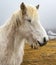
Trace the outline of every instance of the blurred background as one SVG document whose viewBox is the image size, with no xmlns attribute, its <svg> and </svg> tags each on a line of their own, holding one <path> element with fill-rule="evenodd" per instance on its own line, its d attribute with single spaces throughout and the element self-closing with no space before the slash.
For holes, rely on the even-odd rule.
<svg viewBox="0 0 56 65">
<path fill-rule="evenodd" d="M 23 2 L 28 5 L 30 5 L 37 6 L 35 5 L 40 4 L 39 12 L 40 18 L 41 23 L 46 30 L 49 36 L 50 35 L 56 37 L 56 0 L 0 0 L 0 26 L 3 25 L 10 16 L 15 10 L 19 9 L 21 1 L 22 2 Z"/>
</svg>

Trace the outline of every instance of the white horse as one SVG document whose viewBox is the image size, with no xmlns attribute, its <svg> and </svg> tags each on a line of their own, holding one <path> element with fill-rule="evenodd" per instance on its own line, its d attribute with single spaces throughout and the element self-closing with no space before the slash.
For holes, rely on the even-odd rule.
<svg viewBox="0 0 56 65">
<path fill-rule="evenodd" d="M 21 65 L 22 59 L 23 59 L 24 49 L 24 45 L 26 41 L 26 40 L 30 43 L 32 43 L 29 45 L 33 46 L 33 44 L 36 45 L 36 43 L 39 43 L 40 46 L 42 46 L 46 44 L 48 40 L 48 36 L 47 36 L 46 32 L 40 23 L 39 18 L 38 11 L 39 5 L 35 6 L 37 7 L 27 6 L 23 3 L 21 3 L 20 8 L 21 9 L 13 13 L 9 20 L 2 26 L 0 28 L 0 65 Z"/>
</svg>

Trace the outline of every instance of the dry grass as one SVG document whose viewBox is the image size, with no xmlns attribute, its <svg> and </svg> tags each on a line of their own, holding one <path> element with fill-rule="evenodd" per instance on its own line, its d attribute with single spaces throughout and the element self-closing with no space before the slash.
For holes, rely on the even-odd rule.
<svg viewBox="0 0 56 65">
<path fill-rule="evenodd" d="M 25 53 L 22 65 L 56 65 L 56 40 L 53 40 L 49 41 L 47 45 L 42 47 L 40 47 L 37 49 L 33 49 L 28 45 L 26 43 L 25 49 Z"/>
</svg>

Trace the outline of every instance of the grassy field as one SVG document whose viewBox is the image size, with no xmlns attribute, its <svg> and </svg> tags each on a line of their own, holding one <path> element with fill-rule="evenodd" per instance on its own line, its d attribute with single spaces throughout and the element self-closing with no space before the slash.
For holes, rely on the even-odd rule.
<svg viewBox="0 0 56 65">
<path fill-rule="evenodd" d="M 25 52 L 23 61 L 22 65 L 56 65 L 56 40 L 52 40 L 48 42 L 48 44 L 42 47 L 38 47 L 38 49 L 33 49 L 28 45 L 26 43 L 25 48 Z"/>
</svg>

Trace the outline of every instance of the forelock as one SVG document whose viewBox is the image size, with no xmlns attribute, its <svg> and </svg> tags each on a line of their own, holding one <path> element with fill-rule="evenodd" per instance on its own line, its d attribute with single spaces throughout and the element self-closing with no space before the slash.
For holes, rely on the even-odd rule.
<svg viewBox="0 0 56 65">
<path fill-rule="evenodd" d="M 35 18 L 37 15 L 37 9 L 36 8 L 31 6 L 27 6 L 27 12 L 30 17 Z"/>
</svg>

